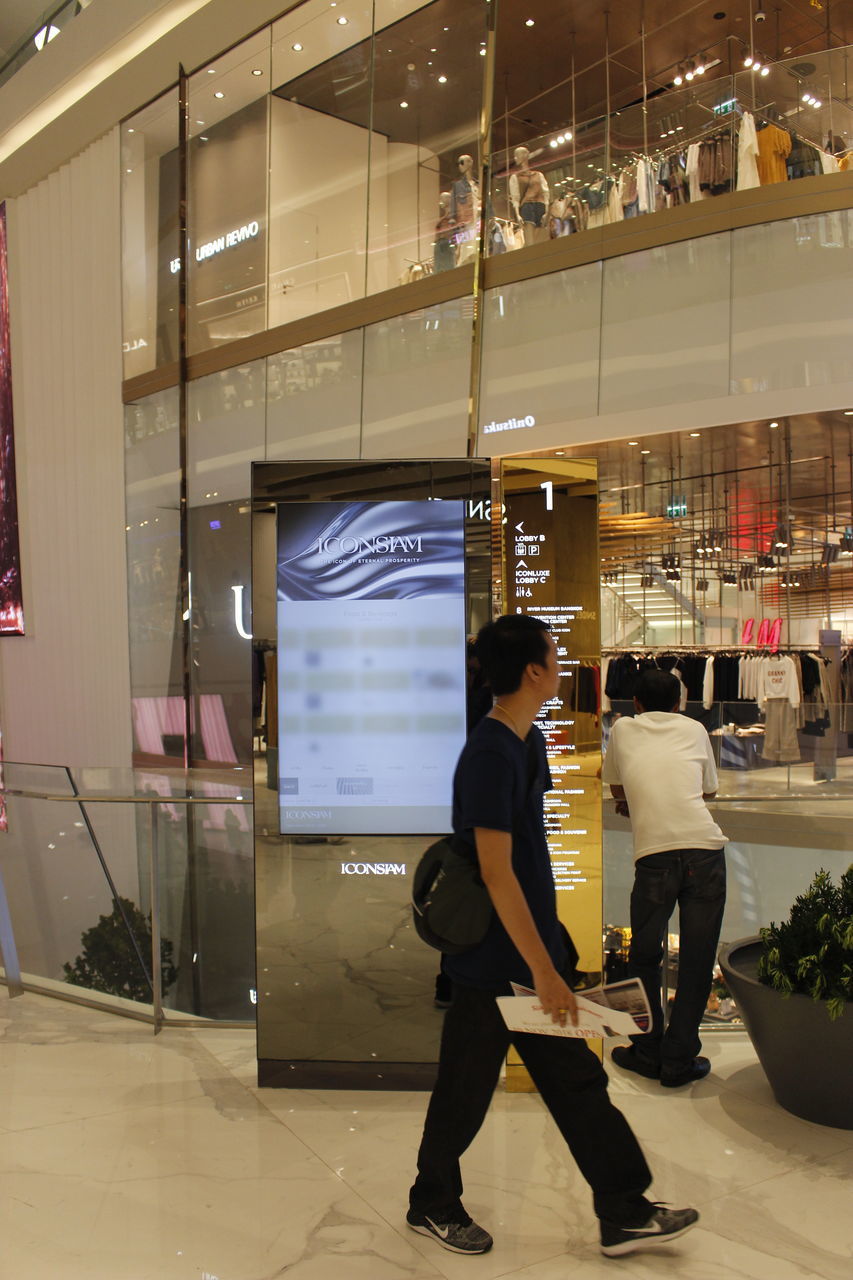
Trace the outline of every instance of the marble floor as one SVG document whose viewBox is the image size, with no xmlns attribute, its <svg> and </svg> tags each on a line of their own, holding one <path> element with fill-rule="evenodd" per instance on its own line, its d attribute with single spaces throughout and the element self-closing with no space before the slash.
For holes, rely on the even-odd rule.
<svg viewBox="0 0 853 1280">
<path fill-rule="evenodd" d="M 497 1237 L 493 1252 L 478 1258 L 457 1257 L 408 1231 L 401 1220 L 425 1103 L 424 1094 L 258 1091 L 254 1084 L 254 1038 L 245 1031 L 168 1030 L 155 1039 L 147 1026 L 30 994 L 11 1001 L 0 988 L 0 1275 L 5 1280 L 457 1280 L 596 1280 L 616 1273 L 634 1278 L 683 1277 L 693 1280 L 849 1280 L 853 1272 L 853 1133 L 800 1122 L 776 1106 L 747 1040 L 738 1034 L 708 1038 L 714 1074 L 688 1091 L 665 1092 L 652 1082 L 611 1071 L 614 1095 L 640 1136 L 656 1174 L 655 1197 L 700 1208 L 701 1225 L 676 1246 L 617 1261 L 600 1257 L 589 1197 L 536 1097 L 498 1092 L 490 1117 L 465 1160 L 467 1207 Z"/>
</svg>

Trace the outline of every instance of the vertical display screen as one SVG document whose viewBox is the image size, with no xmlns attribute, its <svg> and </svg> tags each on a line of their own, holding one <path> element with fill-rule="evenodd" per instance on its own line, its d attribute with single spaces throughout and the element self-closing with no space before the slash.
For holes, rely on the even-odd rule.
<svg viewBox="0 0 853 1280">
<path fill-rule="evenodd" d="M 278 503 L 277 564 L 279 801 L 282 834 L 429 834 L 450 828 L 452 774 L 465 737 L 465 627 L 464 502 L 454 501 L 304 502 Z"/>
</svg>

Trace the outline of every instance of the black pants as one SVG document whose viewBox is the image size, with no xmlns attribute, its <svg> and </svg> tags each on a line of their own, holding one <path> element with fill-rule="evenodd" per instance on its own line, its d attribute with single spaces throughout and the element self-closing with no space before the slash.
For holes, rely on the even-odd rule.
<svg viewBox="0 0 853 1280">
<path fill-rule="evenodd" d="M 637 860 L 630 908 L 631 938 L 629 966 L 631 974 L 642 979 L 652 1013 L 652 1027 L 648 1033 L 631 1037 L 639 1051 L 654 1062 L 677 1068 L 690 1064 L 701 1048 L 698 1029 L 706 1007 L 711 985 L 726 896 L 725 854 L 723 850 L 684 849 L 651 854 Z M 665 1031 L 661 995 L 661 970 L 668 923 L 677 903 L 679 908 L 680 930 L 678 981 L 669 1023 Z"/>
<path fill-rule="evenodd" d="M 644 1156 L 624 1116 L 611 1104 L 607 1091 L 607 1076 L 596 1056 L 581 1039 L 509 1033 L 497 1006 L 494 993 L 455 984 L 453 1002 L 445 1015 L 437 1081 L 428 1108 L 417 1164 L 418 1174 L 410 1193 L 410 1207 L 439 1221 L 457 1220 L 461 1212 L 462 1181 L 459 1160 L 481 1127 L 499 1077 L 501 1066 L 510 1043 L 514 1044 L 593 1193 L 597 1216 L 628 1226 L 643 1225 L 651 1215 L 651 1205 L 642 1194 L 652 1180 Z"/>
</svg>

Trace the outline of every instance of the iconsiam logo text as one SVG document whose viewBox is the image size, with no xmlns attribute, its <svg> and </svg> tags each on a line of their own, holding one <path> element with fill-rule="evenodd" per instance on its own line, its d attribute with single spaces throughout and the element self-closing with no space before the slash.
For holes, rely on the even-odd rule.
<svg viewBox="0 0 853 1280">
<path fill-rule="evenodd" d="M 320 554 L 361 556 L 375 554 L 422 553 L 422 535 L 411 536 L 386 534 L 369 537 L 361 537 L 346 535 L 341 537 L 333 535 L 327 537 L 319 536 L 317 543 L 317 550 Z"/>
</svg>

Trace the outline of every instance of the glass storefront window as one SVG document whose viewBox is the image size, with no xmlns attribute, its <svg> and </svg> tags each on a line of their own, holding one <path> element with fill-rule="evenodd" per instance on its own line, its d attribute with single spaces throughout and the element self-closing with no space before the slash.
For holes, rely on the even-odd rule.
<svg viewBox="0 0 853 1280">
<path fill-rule="evenodd" d="M 180 469 L 177 389 L 170 389 L 125 407 L 126 520 L 130 632 L 129 644 L 135 764 L 184 762 L 183 666 L 180 573 Z"/>
<path fill-rule="evenodd" d="M 831 49 L 774 62 L 747 31 L 724 33 L 722 12 L 681 31 L 675 41 L 684 51 L 674 63 L 655 30 L 644 29 L 644 7 L 636 0 L 627 0 L 610 14 L 604 10 L 577 24 L 561 14 L 549 14 L 548 24 L 529 18 L 520 0 L 504 0 L 498 15 L 490 219 L 487 228 L 487 252 L 493 255 L 724 195 L 808 177 L 837 174 L 853 144 L 853 116 L 846 100 L 846 50 Z"/>
<path fill-rule="evenodd" d="M 272 93 L 270 105 L 270 242 L 269 265 L 270 324 L 277 325 L 361 298 L 364 292 L 370 134 L 370 41 L 373 5 L 364 1 L 333 7 L 319 0 L 309 0 L 274 24 L 272 31 Z"/>
<path fill-rule="evenodd" d="M 180 247 L 178 207 L 179 185 L 178 116 L 178 88 L 166 93 L 121 126 L 121 150 L 123 345 L 123 377 L 130 378 L 178 360 L 178 278 Z"/>
<path fill-rule="evenodd" d="M 363 330 L 355 330 L 275 354 L 267 360 L 266 459 L 271 460 L 306 458 L 354 458 L 359 456 L 363 359 Z"/>
<path fill-rule="evenodd" d="M 187 347 L 190 354 L 263 331 L 267 326 L 267 295 L 270 42 L 270 28 L 265 29 L 191 76 L 188 97 L 188 229 L 189 247 Z"/>
<path fill-rule="evenodd" d="M 479 0 L 437 0 L 425 6 L 377 4 L 373 64 L 367 293 L 373 293 L 473 262 L 477 258 L 482 197 L 479 147 L 480 109 L 485 64 L 487 5 Z M 416 8 L 403 19 L 399 10 Z"/>
</svg>

